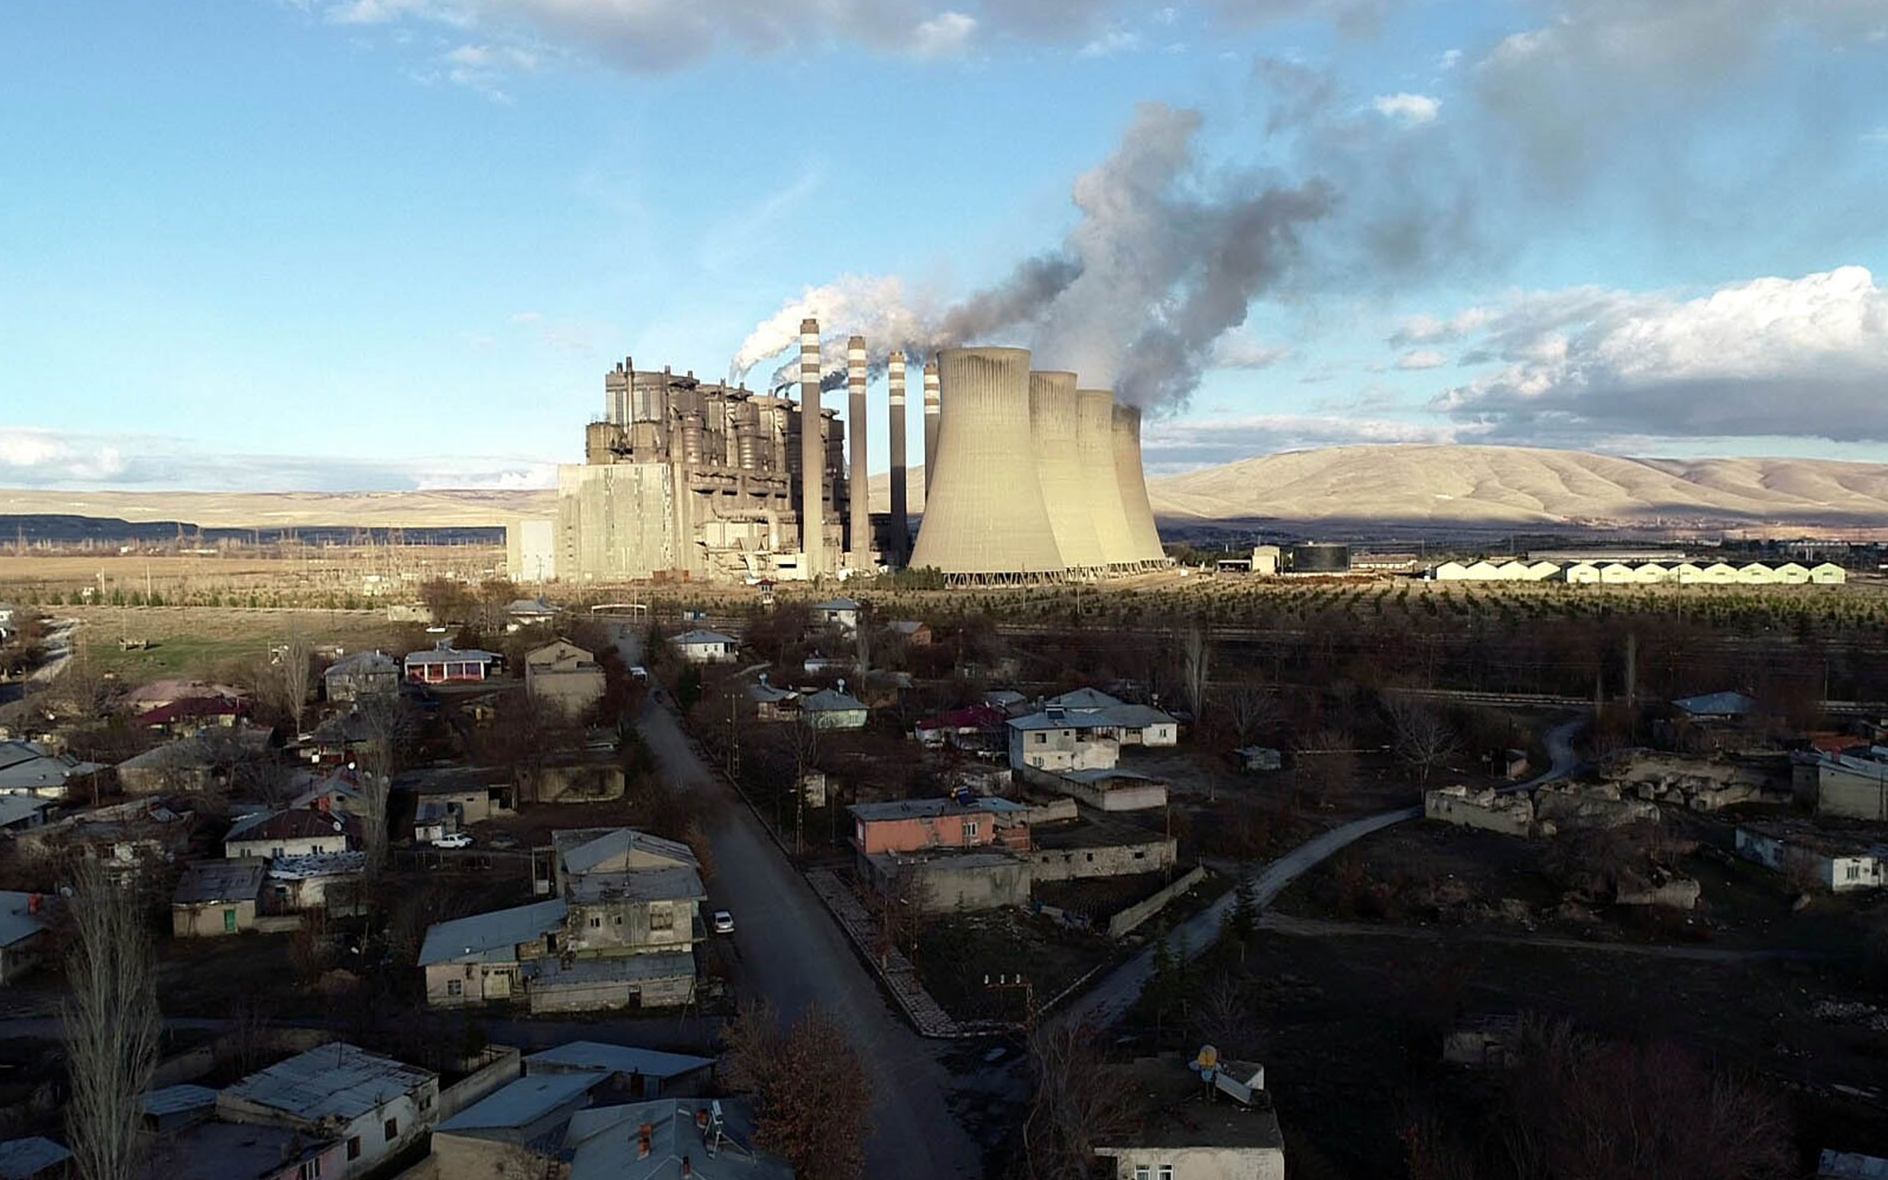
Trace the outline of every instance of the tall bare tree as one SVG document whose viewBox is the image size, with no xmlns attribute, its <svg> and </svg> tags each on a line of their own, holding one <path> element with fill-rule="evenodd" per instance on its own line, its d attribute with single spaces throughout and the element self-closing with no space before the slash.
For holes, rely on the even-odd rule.
<svg viewBox="0 0 1888 1180">
<path fill-rule="evenodd" d="M 1204 717 L 1210 685 L 1211 635 L 1196 624 L 1185 632 L 1181 644 L 1181 666 L 1182 686 L 1197 724 Z"/>
<path fill-rule="evenodd" d="M 1394 751 L 1397 757 L 1416 774 L 1419 784 L 1425 786 L 1434 770 L 1447 762 L 1457 750 L 1455 735 L 1443 718 L 1429 708 L 1398 698 L 1391 698 L 1386 706 L 1394 734 Z"/>
<path fill-rule="evenodd" d="M 1278 697 L 1265 686 L 1251 680 L 1241 679 L 1221 694 L 1221 703 L 1240 747 L 1249 745 L 1282 720 L 1283 712 Z"/>
<path fill-rule="evenodd" d="M 313 647 L 299 631 L 291 631 L 277 651 L 278 663 L 276 667 L 275 687 L 280 696 L 282 706 L 289 716 L 298 736 L 313 684 Z"/>
<path fill-rule="evenodd" d="M 356 766 L 364 803 L 363 828 L 368 875 L 375 878 L 386 865 L 389 840 L 389 805 L 392 778 L 398 767 L 400 750 L 412 733 L 411 715 L 405 700 L 397 694 L 376 693 L 359 698 L 349 719 L 362 740 L 356 754 Z"/>
<path fill-rule="evenodd" d="M 1109 1040 L 1098 1029 L 1086 1025 L 1064 1026 L 1052 1023 L 1038 1026 L 1029 1037 L 1029 1059 L 1034 1091 L 1023 1127 L 1024 1150 L 1019 1165 L 1020 1174 L 1041 1180 L 1086 1180 L 1094 1174 L 1094 1148 L 1110 1136 L 1127 1129 L 1130 1119 L 1129 1096 L 1131 1092 L 1103 1057 L 1099 1047 Z"/>
<path fill-rule="evenodd" d="M 72 1094 L 67 1113 L 69 1139 L 83 1180 L 131 1180 L 139 1159 L 140 1102 L 154 1075 L 161 1024 L 154 987 L 152 947 L 137 900 L 98 861 L 84 860 L 75 869 L 70 902 L 76 936 L 67 959 L 68 996 L 64 1005 L 65 1040 Z"/>
</svg>

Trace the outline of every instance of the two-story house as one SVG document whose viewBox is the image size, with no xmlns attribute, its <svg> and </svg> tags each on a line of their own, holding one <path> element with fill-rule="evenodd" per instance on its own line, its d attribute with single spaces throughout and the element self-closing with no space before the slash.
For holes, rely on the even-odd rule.
<svg viewBox="0 0 1888 1180">
<path fill-rule="evenodd" d="M 594 653 L 559 637 L 556 641 L 527 653 L 525 675 L 527 692 L 531 699 L 550 705 L 570 717 L 581 716 L 603 697 L 606 684 L 605 674 Z"/>
<path fill-rule="evenodd" d="M 273 859 L 288 856 L 322 855 L 356 850 L 360 845 L 357 820 L 352 817 L 308 808 L 258 813 L 236 820 L 224 837 L 224 855 L 226 859 L 253 858 Z"/>
</svg>

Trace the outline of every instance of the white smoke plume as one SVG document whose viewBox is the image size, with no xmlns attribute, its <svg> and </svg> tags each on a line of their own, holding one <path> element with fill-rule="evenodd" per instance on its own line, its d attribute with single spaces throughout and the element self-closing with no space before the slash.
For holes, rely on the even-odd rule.
<svg viewBox="0 0 1888 1180">
<path fill-rule="evenodd" d="M 1035 350 L 1038 367 L 1074 370 L 1087 387 L 1114 387 L 1121 400 L 1158 410 L 1175 409 L 1190 397 L 1219 337 L 1244 322 L 1250 302 L 1284 274 L 1297 254 L 1299 228 L 1326 216 L 1335 203 L 1330 189 L 1316 180 L 1294 187 L 1263 184 L 1247 175 L 1210 175 L 1195 153 L 1199 113 L 1151 103 L 1142 107 L 1114 154 L 1075 182 L 1073 198 L 1082 218 L 1056 251 L 1022 261 L 1003 281 L 954 303 L 908 290 L 900 279 L 850 277 L 805 292 L 749 334 L 732 364 L 735 377 L 797 344 L 800 319 L 811 315 L 832 332 L 823 343 L 823 367 L 842 366 L 845 336 L 862 332 L 877 368 L 891 349 L 909 348 L 921 355 L 966 342 L 1026 342 Z M 776 383 L 797 378 L 797 359 L 775 373 Z"/>
</svg>

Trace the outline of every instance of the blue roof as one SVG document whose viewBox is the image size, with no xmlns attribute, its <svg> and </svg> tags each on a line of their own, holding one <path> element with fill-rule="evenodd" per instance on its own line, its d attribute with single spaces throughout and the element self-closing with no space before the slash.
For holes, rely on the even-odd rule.
<svg viewBox="0 0 1888 1180">
<path fill-rule="evenodd" d="M 1694 716 L 1743 716 L 1757 712 L 1760 706 L 1753 698 L 1734 691 L 1725 691 L 1674 700 L 1672 704 L 1676 708 Z"/>
<path fill-rule="evenodd" d="M 201 1086 L 188 1084 L 179 1084 L 149 1091 L 140 1102 L 144 1114 L 159 1116 L 173 1114 L 215 1106 L 219 1094 L 216 1090 Z"/>
<path fill-rule="evenodd" d="M 605 1072 L 636 1073 L 663 1078 L 673 1077 L 713 1065 L 712 1059 L 694 1056 L 591 1041 L 576 1041 L 533 1054 L 525 1058 L 527 1071 L 552 1068 Z"/>
<path fill-rule="evenodd" d="M 71 1152 L 61 1145 L 45 1137 L 33 1136 L 0 1143 L 0 1180 L 25 1180 L 72 1158 Z"/>
<path fill-rule="evenodd" d="M 563 923 L 567 912 L 566 903 L 561 897 L 550 900 L 436 924 L 428 929 L 418 961 L 420 966 L 452 962 L 507 962 L 516 960 L 516 946 L 534 941 Z"/>
<path fill-rule="evenodd" d="M 439 1131 L 461 1131 L 481 1129 L 526 1127 L 579 1099 L 606 1080 L 607 1075 L 600 1073 L 559 1073 L 527 1076 L 517 1079 L 475 1103 L 438 1126 Z"/>
</svg>

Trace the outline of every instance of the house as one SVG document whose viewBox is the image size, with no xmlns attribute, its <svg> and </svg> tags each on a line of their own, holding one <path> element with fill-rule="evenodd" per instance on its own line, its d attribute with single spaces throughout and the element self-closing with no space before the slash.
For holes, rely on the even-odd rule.
<svg viewBox="0 0 1888 1180">
<path fill-rule="evenodd" d="M 179 938 L 230 935 L 254 928 L 263 881 L 267 870 L 266 861 L 253 859 L 196 861 L 187 866 L 173 894 L 171 908 L 173 936 Z"/>
<path fill-rule="evenodd" d="M 515 600 L 507 605 L 507 632 L 515 632 L 526 627 L 553 624 L 559 612 L 541 598 Z"/>
<path fill-rule="evenodd" d="M 807 725 L 817 730 L 859 730 L 866 725 L 869 711 L 866 705 L 857 698 L 846 693 L 845 680 L 840 680 L 835 689 L 823 689 L 803 696 L 800 703 L 800 712 Z"/>
<path fill-rule="evenodd" d="M 300 809 L 258 813 L 238 819 L 224 836 L 224 856 L 229 859 L 252 857 L 270 859 L 286 856 L 303 856 L 345 852 L 357 849 L 360 844 L 359 823 L 351 818 L 311 809 Z"/>
<path fill-rule="evenodd" d="M 137 725 L 171 734 L 189 734 L 211 727 L 232 728 L 253 712 L 248 700 L 236 696 L 189 696 L 138 713 L 133 720 Z"/>
<path fill-rule="evenodd" d="M 365 875 L 366 853 L 359 851 L 275 857 L 268 865 L 266 888 L 274 910 L 284 912 L 320 909 L 350 911 L 359 904 L 358 887 Z"/>
<path fill-rule="evenodd" d="M 50 800 L 23 795 L 0 795 L 0 831 L 14 831 L 25 830 L 42 826 L 45 821 L 45 811 L 52 805 Z"/>
<path fill-rule="evenodd" d="M 317 1141 L 338 1140 L 342 1145 L 339 1171 L 321 1173 L 322 1180 L 356 1180 L 425 1137 L 435 1122 L 439 1090 L 438 1075 L 343 1042 L 335 1042 L 312 1049 L 245 1078 L 220 1093 L 217 1108 L 218 1117 L 229 1122 L 285 1128 Z"/>
<path fill-rule="evenodd" d="M 1865 753 L 1805 753 L 1792 756 L 1793 774 L 1805 794 L 1814 798 L 1816 814 L 1874 821 L 1888 821 L 1888 747 L 1874 746 Z"/>
<path fill-rule="evenodd" d="M 440 640 L 434 649 L 411 652 L 403 660 L 406 680 L 427 684 L 456 684 L 484 682 L 501 658 L 496 654 L 476 649 L 458 650 L 452 648 L 449 640 Z"/>
<path fill-rule="evenodd" d="M 340 770 L 314 780 L 285 804 L 290 810 L 313 810 L 341 816 L 364 816 L 369 806 L 365 796 L 350 771 Z"/>
<path fill-rule="evenodd" d="M 33 1136 L 0 1142 L 0 1180 L 62 1180 L 77 1173 L 71 1168 L 72 1153 L 59 1143 L 41 1136 Z"/>
<path fill-rule="evenodd" d="M 1164 808 L 1169 800 L 1167 783 L 1145 774 L 1116 767 L 1066 770 L 1061 772 L 1046 772 L 1027 767 L 1014 772 L 1025 782 L 1074 799 L 1078 802 L 1099 811 L 1108 812 Z"/>
<path fill-rule="evenodd" d="M 604 695 L 606 684 L 605 674 L 594 654 L 560 637 L 551 643 L 527 653 L 525 674 L 527 693 L 531 699 L 550 705 L 569 717 L 579 717 L 594 706 Z"/>
<path fill-rule="evenodd" d="M 1793 882 L 1799 881 L 1836 892 L 1881 888 L 1888 883 L 1888 847 L 1874 839 L 1815 829 L 1804 825 L 1778 822 L 1752 821 L 1738 825 L 1733 842 L 1738 855 L 1786 876 Z"/>
<path fill-rule="evenodd" d="M 754 707 L 756 720 L 760 722 L 793 721 L 799 714 L 800 695 L 797 691 L 780 688 L 769 683 L 766 673 L 761 673 L 757 683 L 746 687 L 746 695 Z"/>
<path fill-rule="evenodd" d="M 1233 752 L 1243 770 L 1250 772 L 1267 771 L 1277 771 L 1282 769 L 1282 751 L 1272 747 L 1254 745 L 1240 748 Z"/>
<path fill-rule="evenodd" d="M 718 632 L 703 630 L 692 630 L 676 636 L 670 640 L 687 663 L 700 664 L 731 662 L 737 658 L 739 643 L 736 639 Z"/>
<path fill-rule="evenodd" d="M 140 1101 L 141 1126 L 144 1131 L 163 1134 L 176 1131 L 193 1124 L 206 1121 L 214 1117 L 218 1091 L 207 1087 L 191 1084 L 178 1084 L 150 1090 Z"/>
<path fill-rule="evenodd" d="M 83 761 L 69 754 L 54 754 L 41 744 L 23 741 L 0 741 L 0 794 L 28 795 L 50 799 L 67 798 L 76 790 L 91 794 L 91 778 L 104 768 L 101 764 Z"/>
<path fill-rule="evenodd" d="M 135 875 L 151 865 L 173 862 L 186 848 L 194 822 L 193 812 L 174 810 L 155 797 L 92 809 L 19 833 L 15 846 L 28 858 L 49 859 L 72 855 L 100 862 L 113 874 Z"/>
<path fill-rule="evenodd" d="M 514 775 L 500 768 L 447 766 L 413 769 L 395 776 L 390 787 L 394 794 L 414 796 L 415 839 L 423 843 L 487 820 L 515 813 L 517 785 Z"/>
<path fill-rule="evenodd" d="M 1217 1059 L 1208 1069 L 1172 1054 L 1139 1060 L 1124 1069 L 1133 1129 L 1124 1134 L 1106 1136 L 1094 1147 L 1095 1155 L 1113 1160 L 1116 1180 L 1184 1180 L 1189 1177 L 1237 1177 L 1241 1180 L 1285 1180 L 1285 1160 L 1279 1123 L 1264 1085 L 1261 1067 Z"/>
<path fill-rule="evenodd" d="M 455 1007 L 510 1000 L 523 994 L 520 966 L 539 957 L 558 953 L 568 909 L 562 897 L 436 924 L 428 928 L 417 963 L 423 969 L 428 1006 Z"/>
<path fill-rule="evenodd" d="M 438 1174 L 455 1178 L 473 1176 L 481 1172 L 504 1174 L 500 1168 L 492 1168 L 510 1154 L 499 1147 L 523 1147 L 545 1141 L 549 1135 L 560 1135 L 575 1113 L 591 1104 L 591 1094 L 609 1080 L 606 1073 L 535 1074 L 515 1079 L 437 1125 L 433 1135 L 432 1153 Z"/>
<path fill-rule="evenodd" d="M 158 1137 L 150 1144 L 149 1152 L 136 1175 L 138 1180 L 331 1180 L 349 1175 L 345 1144 L 337 1139 L 313 1137 L 299 1128 L 245 1124 L 223 1121 L 200 1121 Z"/>
<path fill-rule="evenodd" d="M 44 911 L 46 895 L 13 891 L 0 891 L 0 986 L 6 985 L 37 966 L 44 954 L 51 924 Z"/>
<path fill-rule="evenodd" d="M 1004 749 L 1007 714 L 995 705 L 975 704 L 920 721 L 914 726 L 913 737 L 926 749 L 939 749 L 948 746 L 968 752 L 992 752 Z"/>
<path fill-rule="evenodd" d="M 576 1041 L 528 1055 L 524 1063 L 527 1075 L 598 1074 L 611 1083 L 604 1093 L 616 1096 L 613 1101 L 702 1096 L 711 1093 L 716 1062 L 710 1058 L 590 1041 Z"/>
<path fill-rule="evenodd" d="M 401 665 L 394 658 L 379 651 L 363 651 L 344 656 L 328 667 L 322 675 L 326 699 L 333 703 L 349 703 L 376 697 L 390 698 L 398 695 L 402 677 Z"/>
<path fill-rule="evenodd" d="M 208 791 L 218 782 L 218 756 L 210 743 L 195 735 L 167 742 L 117 764 L 114 771 L 121 788 L 126 795 L 145 796 L 176 792 L 189 793 Z"/>
<path fill-rule="evenodd" d="M 122 699 L 122 706 L 133 715 L 189 698 L 243 698 L 247 695 L 241 688 L 224 683 L 185 679 L 160 679 L 130 690 Z"/>
<path fill-rule="evenodd" d="M 929 647 L 934 641 L 933 633 L 928 623 L 916 620 L 896 620 L 887 625 L 890 633 L 902 640 L 912 647 Z"/>
<path fill-rule="evenodd" d="M 571 1161 L 567 1180 L 667 1180 L 674 1176 L 693 1180 L 793 1180 L 794 1170 L 785 1161 L 755 1148 L 756 1123 L 744 1104 L 735 1100 L 705 1099 L 670 1099 L 627 1105 L 591 1108 L 574 1114 L 565 1136 L 564 1153 Z"/>
<path fill-rule="evenodd" d="M 852 805 L 849 810 L 854 822 L 853 847 L 862 857 L 887 853 L 904 853 L 943 848 L 965 849 L 997 844 L 1026 851 L 1031 845 L 1030 830 L 1022 815 L 1029 810 L 1022 804 L 1002 799 L 972 797 L 956 799 L 931 798 Z"/>
<path fill-rule="evenodd" d="M 813 604 L 810 609 L 816 627 L 836 629 L 847 636 L 856 633 L 862 608 L 861 603 L 849 598 L 842 597 Z"/>
<path fill-rule="evenodd" d="M 1010 763 L 1013 768 L 1031 767 L 1051 771 L 1107 769 L 1116 765 L 1123 745 L 1176 746 L 1179 726 L 1175 718 L 1149 706 L 1129 704 L 1092 688 L 1083 689 L 1044 701 L 1042 710 L 1008 719 Z"/>
</svg>

